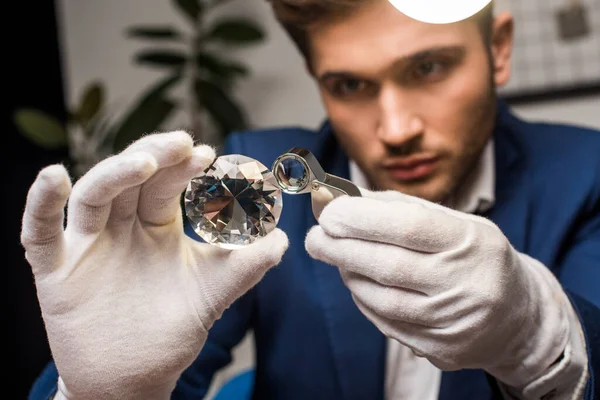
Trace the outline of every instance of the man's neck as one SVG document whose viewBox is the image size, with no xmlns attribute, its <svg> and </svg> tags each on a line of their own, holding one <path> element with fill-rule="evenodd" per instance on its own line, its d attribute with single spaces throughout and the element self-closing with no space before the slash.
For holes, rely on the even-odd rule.
<svg viewBox="0 0 600 400">
<path fill-rule="evenodd" d="M 490 138 L 474 166 L 463 182 L 458 188 L 444 203 L 445 206 L 460 211 L 471 213 L 483 212 L 491 208 L 495 200 L 495 173 L 494 150 L 494 143 L 493 138 Z"/>
</svg>

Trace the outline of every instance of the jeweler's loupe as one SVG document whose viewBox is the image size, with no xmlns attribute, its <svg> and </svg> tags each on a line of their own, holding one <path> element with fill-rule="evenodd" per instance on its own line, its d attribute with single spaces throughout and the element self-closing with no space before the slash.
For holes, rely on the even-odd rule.
<svg viewBox="0 0 600 400">
<path fill-rule="evenodd" d="M 314 216 L 318 219 L 325 206 L 332 200 L 340 196 L 345 195 L 360 197 L 361 193 L 358 187 L 348 180 L 326 173 L 312 153 L 306 149 L 295 147 L 278 157 L 274 162 L 272 167 L 272 171 L 279 186 L 284 193 L 292 195 L 311 193 L 312 208 Z"/>
</svg>

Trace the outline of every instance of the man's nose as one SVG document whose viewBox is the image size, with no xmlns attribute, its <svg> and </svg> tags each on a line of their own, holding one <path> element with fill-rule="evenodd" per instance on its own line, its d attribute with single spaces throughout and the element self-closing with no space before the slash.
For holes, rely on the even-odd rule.
<svg viewBox="0 0 600 400">
<path fill-rule="evenodd" d="M 390 88 L 381 91 L 379 100 L 380 116 L 378 131 L 378 138 L 389 146 L 397 147 L 410 142 L 417 137 L 423 134 L 424 128 L 424 123 L 420 116 L 413 110 L 414 104 L 410 104 L 410 100 L 407 96 L 403 96 L 400 91 L 394 88 Z"/>
</svg>

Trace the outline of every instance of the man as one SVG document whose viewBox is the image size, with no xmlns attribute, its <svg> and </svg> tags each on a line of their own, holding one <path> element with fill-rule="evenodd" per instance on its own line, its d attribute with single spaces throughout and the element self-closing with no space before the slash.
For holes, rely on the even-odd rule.
<svg viewBox="0 0 600 400">
<path fill-rule="evenodd" d="M 306 196 L 287 196 L 279 229 L 246 248 L 229 252 L 190 240 L 182 231 L 178 200 L 187 181 L 211 162 L 215 154 L 206 146 L 193 147 L 188 136 L 180 132 L 147 136 L 119 154 L 98 164 L 71 189 L 65 169 L 51 165 L 32 186 L 23 222 L 23 242 L 33 270 L 56 367 L 50 364 L 32 392 L 32 398 L 195 398 L 204 396 L 214 373 L 231 360 L 230 350 L 253 328 L 256 344 L 256 377 L 253 396 L 260 399 L 484 399 L 492 396 L 534 399 L 597 399 L 600 349 L 600 134 L 580 128 L 527 123 L 514 117 L 494 92 L 509 79 L 513 21 L 508 13 L 491 18 L 491 7 L 467 20 L 448 25 L 429 25 L 404 16 L 384 0 L 271 0 L 276 14 L 306 57 L 307 67 L 319 86 L 329 118 L 318 133 L 290 128 L 231 135 L 225 152 L 246 154 L 268 165 L 280 154 L 294 146 L 310 149 L 329 173 L 351 179 L 363 189 L 363 197 L 342 197 L 331 202 L 316 222 Z M 62 228 L 63 207 L 69 196 L 67 228 Z"/>
</svg>

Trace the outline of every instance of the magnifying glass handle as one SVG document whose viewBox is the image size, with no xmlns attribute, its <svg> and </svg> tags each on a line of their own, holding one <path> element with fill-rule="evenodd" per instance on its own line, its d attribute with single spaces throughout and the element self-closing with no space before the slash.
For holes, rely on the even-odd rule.
<svg viewBox="0 0 600 400">
<path fill-rule="evenodd" d="M 311 199 L 313 215 L 318 219 L 322 211 L 329 202 L 338 197 L 345 195 L 360 197 L 362 192 L 351 182 L 345 179 L 329 174 L 325 174 L 325 182 L 321 182 L 315 179 L 311 184 Z"/>
</svg>

